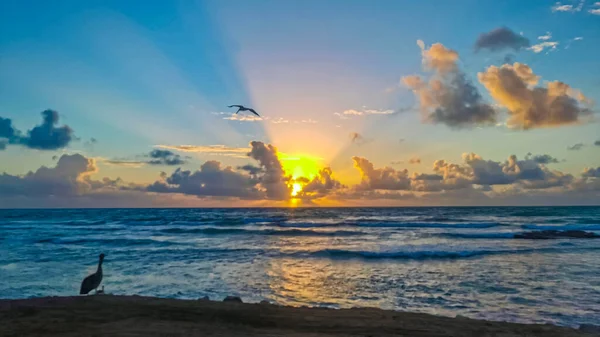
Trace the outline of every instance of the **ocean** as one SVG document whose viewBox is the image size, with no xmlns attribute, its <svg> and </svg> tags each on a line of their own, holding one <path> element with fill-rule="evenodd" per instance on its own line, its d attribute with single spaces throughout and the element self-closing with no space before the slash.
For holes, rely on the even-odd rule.
<svg viewBox="0 0 600 337">
<path fill-rule="evenodd" d="M 536 240 L 514 239 L 515 233 L 549 229 L 577 229 L 600 233 L 600 207 L 455 207 L 425 208 L 290 208 L 244 209 L 83 209 L 61 210 L 0 210 L 0 298 L 18 298 L 77 295 L 82 278 L 95 270 L 99 253 L 105 253 L 103 285 L 106 293 L 194 299 L 206 296 L 219 300 L 228 295 L 238 295 L 246 302 L 266 300 L 283 305 L 343 308 L 362 306 L 444 315 L 530 323 L 551 323 L 561 325 L 600 324 L 600 239 L 566 239 Z"/>
</svg>

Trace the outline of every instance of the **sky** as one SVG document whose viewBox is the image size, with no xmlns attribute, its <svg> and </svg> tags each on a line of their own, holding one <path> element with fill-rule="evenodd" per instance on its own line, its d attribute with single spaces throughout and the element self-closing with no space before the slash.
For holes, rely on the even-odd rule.
<svg viewBox="0 0 600 337">
<path fill-rule="evenodd" d="M 362 1 L 265 1 L 8 1 L 0 5 L 0 207 L 157 207 L 535 205 L 600 204 L 600 127 L 597 103 L 600 99 L 600 2 L 588 1 Z M 227 107 L 236 103 L 256 109 L 260 117 L 248 112 Z"/>
</svg>

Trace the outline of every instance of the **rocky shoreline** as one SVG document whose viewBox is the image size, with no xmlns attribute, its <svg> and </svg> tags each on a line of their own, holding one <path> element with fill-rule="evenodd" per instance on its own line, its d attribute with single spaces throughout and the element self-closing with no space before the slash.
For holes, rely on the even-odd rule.
<svg viewBox="0 0 600 337">
<path fill-rule="evenodd" d="M 475 320 L 459 316 L 453 318 L 414 313 L 391 311 L 372 308 L 335 309 L 282 307 L 264 301 L 259 304 L 248 304 L 235 297 L 229 297 L 224 301 L 211 301 L 206 298 L 198 300 L 185 300 L 132 296 L 97 295 L 76 297 L 53 297 L 18 300 L 0 300 L 0 336 L 200 336 L 406 336 L 416 337 L 467 336 L 487 337 L 538 336 L 555 337 L 598 336 L 596 326 L 582 326 L 579 330 L 549 325 L 533 325 Z"/>
</svg>

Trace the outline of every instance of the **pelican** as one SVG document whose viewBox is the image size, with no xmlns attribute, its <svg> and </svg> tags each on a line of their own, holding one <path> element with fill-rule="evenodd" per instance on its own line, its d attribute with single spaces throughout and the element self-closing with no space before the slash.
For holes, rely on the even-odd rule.
<svg viewBox="0 0 600 337">
<path fill-rule="evenodd" d="M 233 107 L 237 107 L 238 109 L 235 113 L 237 114 L 238 112 L 243 111 L 249 111 L 256 115 L 260 117 L 260 116 L 255 110 L 251 108 L 247 108 L 242 105 L 230 105 L 229 108 Z"/>
<path fill-rule="evenodd" d="M 98 288 L 102 280 L 103 275 L 102 270 L 102 264 L 105 256 L 102 252 L 99 257 L 98 267 L 96 272 L 86 277 L 82 282 L 80 290 L 80 294 L 88 294 L 89 292 Z"/>
</svg>

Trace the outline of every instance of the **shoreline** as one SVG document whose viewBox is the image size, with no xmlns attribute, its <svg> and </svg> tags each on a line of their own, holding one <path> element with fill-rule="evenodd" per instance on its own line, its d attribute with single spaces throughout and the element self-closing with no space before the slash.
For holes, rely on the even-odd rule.
<svg viewBox="0 0 600 337">
<path fill-rule="evenodd" d="M 465 336 L 538 336 L 555 337 L 595 336 L 575 329 L 550 325 L 522 324 L 471 319 L 459 316 L 454 318 L 418 313 L 403 312 L 371 308 L 336 309 L 299 307 L 287 307 L 263 303 L 257 304 L 201 300 L 188 300 L 135 296 L 93 295 L 68 297 L 49 297 L 13 300 L 0 300 L 0 336 L 199 336 L 412 336 L 418 337 Z"/>
</svg>

